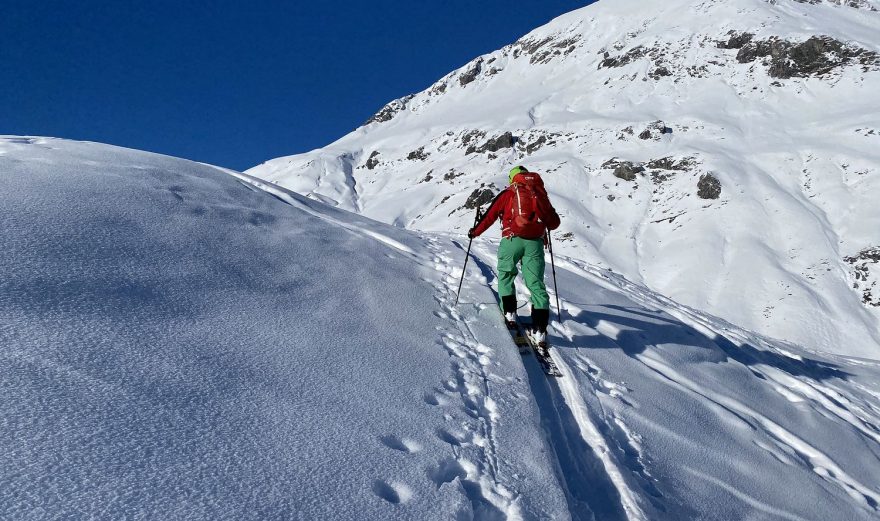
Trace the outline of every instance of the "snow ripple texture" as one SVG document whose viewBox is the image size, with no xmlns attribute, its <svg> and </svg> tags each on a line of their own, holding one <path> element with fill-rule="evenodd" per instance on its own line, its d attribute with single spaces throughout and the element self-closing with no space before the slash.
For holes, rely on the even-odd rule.
<svg viewBox="0 0 880 521">
<path fill-rule="evenodd" d="M 466 244 L 459 235 L 413 232 L 369 220 L 242 174 L 174 158 L 102 145 L 44 138 L 0 137 L 0 389 L 0 519 L 410 519 L 414 520 L 875 519 L 880 515 L 880 364 L 866 359 L 825 354 L 766 337 L 680 303 L 606 268 L 563 254 L 556 259 L 563 318 L 555 317 L 548 332 L 563 378 L 547 379 L 533 356 L 521 356 L 501 321 L 494 285 L 494 240 L 474 240 L 471 261 L 463 272 Z M 462 274 L 465 280 L 458 306 L 454 295 Z"/>
</svg>

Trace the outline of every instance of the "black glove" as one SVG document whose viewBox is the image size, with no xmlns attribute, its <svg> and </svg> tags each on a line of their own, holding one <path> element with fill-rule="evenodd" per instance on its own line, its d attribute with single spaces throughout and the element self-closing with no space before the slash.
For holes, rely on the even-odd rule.
<svg viewBox="0 0 880 521">
<path fill-rule="evenodd" d="M 476 229 L 472 228 L 468 231 L 467 237 L 468 236 L 469 239 L 472 239 L 476 237 L 475 230 Z"/>
</svg>

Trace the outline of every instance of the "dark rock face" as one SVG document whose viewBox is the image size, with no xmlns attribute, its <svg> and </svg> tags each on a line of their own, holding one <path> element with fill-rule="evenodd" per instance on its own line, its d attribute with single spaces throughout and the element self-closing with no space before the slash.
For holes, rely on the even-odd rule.
<svg viewBox="0 0 880 521">
<path fill-rule="evenodd" d="M 469 69 L 459 77 L 459 81 L 462 87 L 463 87 L 474 81 L 478 77 L 482 70 L 483 59 L 477 59 Z"/>
<path fill-rule="evenodd" d="M 418 149 L 409 153 L 407 157 L 408 160 L 425 160 L 429 157 L 430 153 L 426 153 L 424 150 L 424 145 Z"/>
<path fill-rule="evenodd" d="M 740 49 L 753 40 L 754 34 L 746 32 L 738 34 L 732 31 L 727 34 L 731 37 L 726 41 L 718 42 L 717 47 L 725 49 Z"/>
<path fill-rule="evenodd" d="M 603 60 L 599 63 L 599 68 L 614 68 L 621 67 L 645 56 L 649 50 L 642 46 L 638 46 L 621 55 L 612 57 L 608 52 L 604 52 Z"/>
<path fill-rule="evenodd" d="M 629 161 L 623 161 L 614 166 L 614 176 L 625 181 L 635 181 L 637 175 L 645 171 L 645 167 Z"/>
<path fill-rule="evenodd" d="M 671 76 L 672 74 L 667 67 L 663 66 L 659 66 L 651 72 L 650 71 L 649 76 L 653 79 L 658 80 L 662 77 Z"/>
<path fill-rule="evenodd" d="M 640 133 L 638 137 L 643 140 L 647 140 L 652 138 L 652 134 L 651 134 L 650 130 L 646 129 Z"/>
<path fill-rule="evenodd" d="M 686 157 L 676 161 L 672 156 L 651 160 L 644 165 L 649 169 L 655 169 L 677 171 L 689 171 L 696 165 L 696 161 L 694 157 Z"/>
<path fill-rule="evenodd" d="M 372 170 L 379 165 L 379 160 L 376 158 L 381 154 L 377 151 L 371 152 L 371 154 L 365 164 L 367 169 Z"/>
<path fill-rule="evenodd" d="M 721 192 L 721 183 L 714 175 L 706 173 L 701 176 L 697 184 L 698 191 L 697 196 L 703 199 L 719 199 Z"/>
<path fill-rule="evenodd" d="M 473 153 L 496 152 L 502 149 L 513 147 L 516 141 L 516 139 L 511 132 L 507 132 L 501 135 L 491 138 L 480 146 L 469 146 L 466 151 L 466 156 Z"/>
<path fill-rule="evenodd" d="M 394 118 L 397 114 L 406 109 L 408 102 L 415 96 L 412 94 L 393 101 L 384 106 L 382 109 L 366 121 L 363 125 L 367 125 L 373 123 L 380 123 L 389 121 Z"/>
<path fill-rule="evenodd" d="M 470 209 L 474 209 L 491 203 L 495 196 L 494 186 L 484 187 L 481 184 L 481 188 L 478 188 L 473 191 L 464 204 L 463 208 Z"/>
<path fill-rule="evenodd" d="M 880 246 L 876 246 L 867 248 L 852 256 L 845 257 L 843 260 L 853 266 L 853 278 L 854 276 L 853 289 L 862 291 L 862 303 L 868 306 L 875 307 L 880 307 L 880 291 L 875 296 L 873 292 L 878 289 L 878 281 L 876 275 L 873 281 L 870 266 L 880 263 Z"/>
<path fill-rule="evenodd" d="M 560 39 L 553 37 L 548 37 L 540 40 L 534 39 L 521 40 L 515 43 L 513 47 L 513 57 L 516 58 L 523 54 L 530 56 L 530 64 L 546 64 L 555 59 L 566 56 L 571 53 L 576 49 L 576 45 L 580 39 L 579 35 L 570 37 Z"/>
<path fill-rule="evenodd" d="M 866 0 L 824 0 L 824 3 L 828 3 L 836 5 L 841 5 L 857 9 L 865 9 L 876 12 L 878 10 Z M 813 5 L 823 3 L 823 0 L 794 0 L 795 2 L 809 4 Z"/>
<path fill-rule="evenodd" d="M 455 178 L 460 177 L 464 175 L 464 173 L 458 172 L 457 172 L 453 169 L 451 169 L 445 174 L 443 179 L 450 182 L 454 180 Z"/>
<path fill-rule="evenodd" d="M 750 33 L 743 33 L 738 35 L 734 34 L 722 48 L 739 48 L 736 58 L 739 63 L 750 63 L 762 58 L 768 67 L 768 73 L 772 78 L 786 79 L 797 77 L 821 77 L 837 69 L 857 62 L 866 70 L 880 66 L 880 54 L 853 45 L 849 45 L 827 36 L 814 36 L 803 42 L 797 43 L 772 37 L 766 40 L 755 40 Z"/>
</svg>

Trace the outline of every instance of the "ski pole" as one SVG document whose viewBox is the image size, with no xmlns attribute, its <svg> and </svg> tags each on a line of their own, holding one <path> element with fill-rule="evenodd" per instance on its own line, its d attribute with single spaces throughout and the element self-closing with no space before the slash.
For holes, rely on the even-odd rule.
<svg viewBox="0 0 880 521">
<path fill-rule="evenodd" d="M 469 238 L 469 241 L 464 265 L 454 305 L 458 306 L 457 305 L 459 298 L 469 257 L 469 255 L 473 239 L 474 238 Z M 477 207 L 475 216 L 474 227 L 479 223 L 480 217 L 480 213 L 481 207 Z"/>
<path fill-rule="evenodd" d="M 562 310 L 560 306 L 558 292 L 554 258 L 553 252 L 551 235 L 549 231 L 547 231 L 546 234 L 549 252 L 550 252 L 552 273 L 554 285 L 554 289 L 557 305 L 557 312 L 559 320 L 561 325 L 563 321 L 562 316 Z"/>
</svg>

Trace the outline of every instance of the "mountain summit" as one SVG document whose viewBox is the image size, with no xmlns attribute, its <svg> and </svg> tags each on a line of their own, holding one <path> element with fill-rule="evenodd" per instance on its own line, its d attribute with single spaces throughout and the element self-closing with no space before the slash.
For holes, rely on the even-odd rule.
<svg viewBox="0 0 880 521">
<path fill-rule="evenodd" d="M 875 0 L 702 0 L 604 0 L 557 18 L 506 47 L 473 60 L 421 92 L 392 101 L 354 132 L 318 151 L 271 160 L 247 172 L 314 198 L 399 226 L 428 231 L 466 231 L 477 207 L 484 205 L 505 185 L 504 171 L 519 163 L 541 173 L 564 221 L 556 236 L 560 252 L 613 270 L 671 298 L 759 332 L 826 352 L 880 358 L 880 217 L 875 200 L 880 190 L 880 131 L 874 109 L 880 102 L 880 4 Z"/>
</svg>

